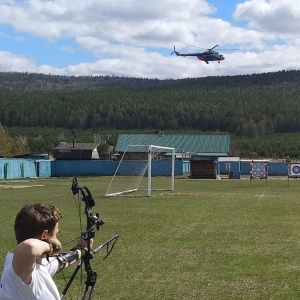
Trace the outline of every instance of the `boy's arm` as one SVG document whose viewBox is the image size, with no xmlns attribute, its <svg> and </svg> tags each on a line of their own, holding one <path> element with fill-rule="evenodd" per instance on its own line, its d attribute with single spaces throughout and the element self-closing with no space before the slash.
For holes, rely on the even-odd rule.
<svg viewBox="0 0 300 300">
<path fill-rule="evenodd" d="M 40 259 L 43 255 L 48 253 L 51 254 L 53 250 L 52 242 L 57 250 L 61 250 L 61 243 L 57 240 L 51 240 L 51 243 L 43 241 L 38 239 L 30 238 L 20 243 L 15 250 L 13 259 L 12 264 L 13 269 L 15 272 L 21 279 L 26 285 L 30 284 L 32 279 L 32 272 L 34 269 L 36 261 Z"/>
</svg>

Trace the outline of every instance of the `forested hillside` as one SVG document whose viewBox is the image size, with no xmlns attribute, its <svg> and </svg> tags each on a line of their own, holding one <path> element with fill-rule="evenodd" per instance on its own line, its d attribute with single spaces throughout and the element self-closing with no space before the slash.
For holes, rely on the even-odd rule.
<svg viewBox="0 0 300 300">
<path fill-rule="evenodd" d="M 300 130 L 299 116 L 300 112 L 300 71 L 283 71 L 282 72 L 237 76 L 194 78 L 175 80 L 158 80 L 110 77 L 73 77 L 20 73 L 0 73 L 0 122 L 14 135 L 26 136 L 30 141 L 29 145 L 32 151 L 43 151 L 50 152 L 54 144 L 63 139 L 74 139 L 74 135 L 80 136 L 85 131 L 90 140 L 98 136 L 109 144 L 114 144 L 118 132 L 135 131 L 139 132 L 159 130 L 190 133 L 222 132 L 230 134 L 232 138 L 232 152 L 245 157 L 268 156 L 277 157 L 288 156 L 295 157 L 300 156 L 300 146 L 297 141 Z M 51 128 L 55 128 L 55 133 L 49 134 Z M 257 149 L 252 149 L 255 143 Z"/>
<path fill-rule="evenodd" d="M 299 83 L 299 71 L 292 71 L 285 71 L 272 73 L 256 74 L 237 76 L 216 76 L 200 78 L 189 78 L 176 80 L 172 79 L 161 80 L 157 79 L 149 79 L 139 78 L 99 76 L 95 77 L 89 76 L 81 76 L 77 77 L 73 76 L 48 75 L 35 73 L 0 72 L 0 88 L 12 91 L 25 92 L 33 92 L 40 91 L 44 92 L 63 91 L 93 91 L 107 89 L 129 89 L 154 88 L 170 86 L 179 86 L 186 87 L 190 86 L 207 87 L 218 87 L 222 86 L 229 87 L 243 87 L 257 85 L 265 86 L 268 85 L 275 85 L 285 83 Z"/>
</svg>

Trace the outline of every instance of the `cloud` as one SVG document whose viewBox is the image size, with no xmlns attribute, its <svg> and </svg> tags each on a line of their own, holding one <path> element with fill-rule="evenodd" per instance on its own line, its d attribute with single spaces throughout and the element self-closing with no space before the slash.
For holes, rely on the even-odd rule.
<svg viewBox="0 0 300 300">
<path fill-rule="evenodd" d="M 175 21 L 179 23 L 185 21 L 187 17 L 196 17 L 214 12 L 214 9 L 205 0 L 191 0 L 187 2 L 184 0 L 178 0 L 174 1 L 170 0 L 155 0 L 149 1 L 125 0 L 121 1 L 111 0 L 102 1 L 94 0 L 79 1 L 67 0 L 60 1 L 56 0 L 51 1 L 31 0 L 22 2 L 10 0 L 0 4 L 1 18 L 0 23 L 9 24 L 15 28 L 18 32 L 27 32 L 41 37 L 50 38 L 73 37 L 83 35 L 100 36 L 113 39 L 120 40 L 134 39 L 139 33 L 145 29 L 155 29 L 158 23 L 165 24 L 171 23 Z"/>
<path fill-rule="evenodd" d="M 244 20 L 248 21 L 250 26 L 258 30 L 266 32 L 275 34 L 281 37 L 285 35 L 289 36 L 294 35 L 299 31 L 300 23 L 300 8 L 299 1 L 291 0 L 249 0 L 238 5 L 234 13 L 234 17 L 238 20 Z"/>
<path fill-rule="evenodd" d="M 2 29 L 0 36 L 8 41 L 17 37 L 21 40 L 38 42 L 44 41 L 37 56 L 41 62 L 39 65 L 31 58 L 12 53 L 0 52 L 0 65 L 2 70 L 38 72 L 49 74 L 74 75 L 109 75 L 150 78 L 174 78 L 246 74 L 279 70 L 298 68 L 300 39 L 298 35 L 300 9 L 294 0 L 256 0 L 240 1 L 233 13 L 234 18 L 243 22 L 238 23 L 227 21 L 217 17 L 217 12 L 209 0 L 155 0 L 151 1 L 129 0 L 118 1 L 114 0 L 86 0 L 82 1 L 64 0 L 25 0 L 2 0 L 0 4 L 1 17 L 0 22 L 5 27 L 13 28 L 8 35 Z M 187 51 L 187 44 L 197 46 L 203 49 L 219 44 L 219 51 L 227 57 L 224 62 L 206 64 L 194 58 L 181 58 L 170 55 L 174 46 L 182 52 Z M 50 63 L 49 57 L 56 59 L 49 54 L 42 56 L 46 48 L 48 52 L 51 47 L 62 50 L 66 58 L 67 53 L 72 54 L 72 64 L 57 68 L 56 62 Z M 88 54 L 88 62 L 74 59 L 81 51 Z M 232 53 L 222 52 L 222 48 L 237 48 L 238 50 Z M 29 47 L 26 53 L 31 53 L 33 47 Z M 235 24 L 246 24 L 243 27 Z M 51 42 L 45 47 L 47 41 Z M 23 42 L 22 47 L 27 45 Z"/>
<path fill-rule="evenodd" d="M 25 72 L 23 71 L 33 72 L 36 70 L 36 66 L 33 60 L 17 55 L 4 51 L 0 51 L 0 68 L 2 72 L 11 72 L 9 71 Z"/>
</svg>

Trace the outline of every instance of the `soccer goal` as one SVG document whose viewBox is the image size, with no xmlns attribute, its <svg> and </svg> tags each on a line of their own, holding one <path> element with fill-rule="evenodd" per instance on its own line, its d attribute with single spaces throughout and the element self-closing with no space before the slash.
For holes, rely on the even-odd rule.
<svg viewBox="0 0 300 300">
<path fill-rule="evenodd" d="M 105 194 L 106 197 L 119 196 L 125 195 L 129 193 L 135 192 L 137 196 L 151 196 L 151 191 L 157 190 L 162 191 L 174 191 L 175 156 L 175 148 L 150 145 L 128 145 L 124 153 L 123 153 L 117 168 L 112 178 Z"/>
</svg>

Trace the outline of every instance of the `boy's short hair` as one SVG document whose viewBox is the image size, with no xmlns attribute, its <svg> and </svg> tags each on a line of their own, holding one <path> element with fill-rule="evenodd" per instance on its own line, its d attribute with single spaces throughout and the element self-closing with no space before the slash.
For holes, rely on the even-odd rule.
<svg viewBox="0 0 300 300">
<path fill-rule="evenodd" d="M 14 227 L 16 240 L 17 240 L 18 244 L 27 239 L 32 238 L 38 238 L 44 230 L 48 230 L 49 232 L 53 232 L 57 222 L 62 218 L 62 215 L 58 209 L 54 206 L 37 203 L 38 204 L 27 205 L 22 208 L 17 215 L 15 221 Z"/>
</svg>

